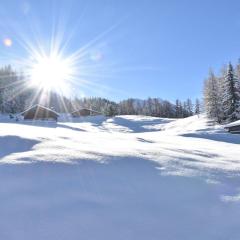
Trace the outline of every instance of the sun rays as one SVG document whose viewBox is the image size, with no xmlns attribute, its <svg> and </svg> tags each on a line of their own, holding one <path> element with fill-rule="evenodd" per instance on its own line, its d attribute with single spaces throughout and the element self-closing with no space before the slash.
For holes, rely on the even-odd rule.
<svg viewBox="0 0 240 240">
<path fill-rule="evenodd" d="M 112 57 L 108 58 L 108 48 L 115 31 L 124 19 L 120 19 L 117 23 L 111 24 L 103 30 L 98 32 L 86 41 L 86 38 L 76 46 L 75 34 L 81 24 L 77 20 L 75 26 L 68 26 L 68 18 L 63 16 L 72 14 L 65 13 L 59 20 L 57 15 L 52 17 L 52 22 L 48 23 L 51 27 L 47 30 L 39 28 L 39 20 L 36 15 L 31 14 L 32 8 L 26 18 L 28 25 L 26 32 L 17 30 L 18 24 L 13 26 L 9 36 L 13 31 L 14 35 L 13 41 L 11 38 L 5 42 L 7 59 L 11 59 L 11 64 L 18 70 L 20 78 L 18 82 L 19 86 L 22 84 L 22 89 L 18 89 L 10 99 L 14 98 L 17 94 L 21 94 L 29 89 L 34 88 L 35 96 L 32 96 L 32 100 L 30 104 L 34 104 L 39 99 L 47 99 L 51 91 L 55 92 L 62 96 L 74 97 L 91 96 L 102 96 L 106 97 L 110 94 L 124 93 L 121 90 L 112 88 L 104 83 L 108 79 L 120 81 L 118 61 Z M 12 49 L 17 46 L 21 48 L 22 53 L 20 55 Z M 83 15 L 78 18 L 84 20 Z"/>
<path fill-rule="evenodd" d="M 58 90 L 58 89 L 62 91 L 65 88 L 68 81 L 74 78 L 74 63 L 70 61 L 67 57 L 63 58 L 57 53 L 51 53 L 48 55 L 46 54 L 42 55 L 38 54 L 30 67 L 27 72 L 29 76 L 30 80 L 33 85 L 38 87 L 44 90 Z"/>
<path fill-rule="evenodd" d="M 24 36 L 18 40 L 27 53 L 27 57 L 24 59 L 16 57 L 14 60 L 15 65 L 21 66 L 23 72 L 29 83 L 29 87 L 34 87 L 39 89 L 43 92 L 55 91 L 64 95 L 78 95 L 77 91 L 81 92 L 90 88 L 96 92 L 96 94 L 110 88 L 101 83 L 101 79 L 105 79 L 110 77 L 114 79 L 114 75 L 111 70 L 111 65 L 104 62 L 104 53 L 100 50 L 94 50 L 96 47 L 107 34 L 114 30 L 116 26 L 114 25 L 74 51 L 67 51 L 71 46 L 71 40 L 63 38 L 64 34 L 60 34 L 58 33 L 52 34 L 50 39 L 43 42 L 39 41 L 40 40 L 35 41 L 28 39 Z M 112 88 L 111 91 L 115 91 Z"/>
</svg>

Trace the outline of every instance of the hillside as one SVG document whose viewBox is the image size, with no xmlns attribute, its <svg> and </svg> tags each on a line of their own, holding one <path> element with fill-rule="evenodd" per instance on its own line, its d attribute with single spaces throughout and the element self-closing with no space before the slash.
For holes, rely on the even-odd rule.
<svg viewBox="0 0 240 240">
<path fill-rule="evenodd" d="M 211 122 L 203 115 L 178 120 L 138 116 L 118 116 L 114 118 L 92 117 L 71 121 L 63 117 L 58 123 L 37 121 L 33 122 L 24 121 L 16 122 L 3 116 L 0 119 L 0 200 L 0 239 L 30 239 L 113 239 L 118 240 L 133 239 L 144 240 L 167 239 L 171 240 L 180 239 L 186 240 L 195 239 L 239 239 L 240 193 L 239 189 L 240 151 L 240 136 L 226 133 L 222 127 Z"/>
</svg>

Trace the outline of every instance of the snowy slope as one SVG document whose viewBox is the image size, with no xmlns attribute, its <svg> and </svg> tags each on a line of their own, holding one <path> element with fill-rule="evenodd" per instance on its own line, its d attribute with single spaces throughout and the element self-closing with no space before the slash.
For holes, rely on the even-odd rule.
<svg viewBox="0 0 240 240">
<path fill-rule="evenodd" d="M 215 125 L 204 116 L 200 115 L 184 119 L 175 120 L 140 116 L 119 116 L 114 118 L 92 117 L 72 120 L 63 116 L 59 122 L 25 121 L 16 122 L 4 116 L 0 117 L 0 231 L 0 239 L 40 239 L 140 239 L 200 239 L 240 239 L 239 225 L 240 203 L 239 173 L 240 169 L 240 136 L 227 133 L 221 126 Z"/>
</svg>

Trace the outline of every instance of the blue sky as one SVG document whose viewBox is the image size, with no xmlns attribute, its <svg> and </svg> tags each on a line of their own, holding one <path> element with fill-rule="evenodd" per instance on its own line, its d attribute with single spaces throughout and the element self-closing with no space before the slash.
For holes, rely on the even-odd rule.
<svg viewBox="0 0 240 240">
<path fill-rule="evenodd" d="M 184 0 L 180 1 L 176 0 L 124 0 L 120 1 L 108 0 L 79 0 L 71 1 L 31 0 L 27 1 L 15 0 L 2 0 L 0 7 L 0 36 L 1 40 L 0 53 L 0 65 L 11 63 L 19 67 L 17 60 L 25 59 L 29 57 L 25 48 L 26 44 L 37 45 L 46 50 L 53 35 L 62 45 L 66 44 L 64 55 L 68 55 L 84 47 L 87 53 L 77 64 L 85 70 L 79 73 L 80 78 L 86 79 L 86 85 L 79 81 L 73 87 L 73 95 L 106 97 L 116 101 L 130 97 L 138 98 L 157 97 L 170 100 L 201 97 L 203 79 L 207 76 L 209 67 L 219 70 L 221 65 L 231 61 L 236 63 L 240 55 L 240 2 L 236 0 L 204 0 L 198 1 Z M 10 47 L 3 44 L 4 40 L 11 39 L 12 43 Z"/>
</svg>

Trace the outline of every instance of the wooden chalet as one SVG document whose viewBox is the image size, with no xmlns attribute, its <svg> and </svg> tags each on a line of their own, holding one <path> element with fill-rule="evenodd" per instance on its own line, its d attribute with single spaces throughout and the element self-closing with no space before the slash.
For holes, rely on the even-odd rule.
<svg viewBox="0 0 240 240">
<path fill-rule="evenodd" d="M 53 120 L 57 121 L 59 114 L 51 109 L 38 104 L 35 105 L 27 109 L 21 113 L 19 114 L 22 115 L 24 118 L 24 120 Z"/>
<path fill-rule="evenodd" d="M 233 122 L 225 126 L 225 129 L 229 132 L 233 133 L 237 133 L 240 134 L 240 120 Z"/>
</svg>

